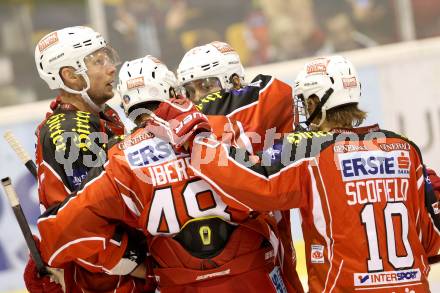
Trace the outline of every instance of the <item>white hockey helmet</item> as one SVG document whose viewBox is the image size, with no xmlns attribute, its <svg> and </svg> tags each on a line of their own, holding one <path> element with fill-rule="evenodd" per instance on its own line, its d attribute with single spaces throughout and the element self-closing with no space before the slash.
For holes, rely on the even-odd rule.
<svg viewBox="0 0 440 293">
<path fill-rule="evenodd" d="M 180 63 L 177 70 L 177 75 L 179 82 L 183 85 L 192 81 L 206 78 L 213 77 L 218 79 L 222 88 L 226 90 L 231 89 L 233 85 L 230 78 L 235 74 L 239 77 L 242 83 L 244 82 L 244 70 L 237 52 L 228 44 L 224 42 L 215 41 L 208 44 L 192 48 L 185 54 Z"/>
<path fill-rule="evenodd" d="M 319 98 L 320 102 L 314 113 L 306 113 L 308 125 L 321 110 L 323 114 L 320 124 L 324 121 L 326 111 L 336 107 L 348 104 L 358 104 L 361 94 L 361 85 L 355 68 L 351 62 L 342 56 L 332 56 L 328 57 L 317 58 L 307 63 L 296 78 L 294 91 L 297 98 L 297 106 L 302 101 L 298 101 L 298 97 L 305 102 L 310 96 L 315 95 Z"/>
<path fill-rule="evenodd" d="M 124 110 L 127 116 L 128 116 L 133 120 L 137 117 L 131 117 L 130 113 L 134 109 L 136 105 L 143 103 L 156 101 L 161 102 L 167 100 L 174 95 L 174 91 L 177 87 L 178 83 L 174 73 L 168 70 L 167 66 L 158 59 L 150 55 L 145 56 L 145 57 L 125 62 L 122 66 L 119 72 L 119 79 L 117 89 L 121 97 Z"/>
<path fill-rule="evenodd" d="M 63 89 L 68 92 L 76 94 L 80 94 L 89 105 L 96 110 L 100 110 L 103 105 L 97 105 L 91 101 L 87 93 L 90 86 L 90 82 L 86 73 L 87 69 L 85 58 L 90 55 L 99 50 L 105 50 L 111 61 L 115 66 L 119 61 L 117 54 L 112 48 L 107 46 L 106 42 L 101 34 L 88 27 L 80 26 L 74 26 L 55 31 L 44 36 L 38 43 L 35 49 L 35 60 L 37 69 L 40 76 L 48 85 L 50 89 Z M 64 67 L 71 67 L 75 69 L 77 74 L 82 75 L 87 84 L 85 89 L 78 91 L 70 88 L 65 85 L 60 75 L 60 70 Z"/>
</svg>

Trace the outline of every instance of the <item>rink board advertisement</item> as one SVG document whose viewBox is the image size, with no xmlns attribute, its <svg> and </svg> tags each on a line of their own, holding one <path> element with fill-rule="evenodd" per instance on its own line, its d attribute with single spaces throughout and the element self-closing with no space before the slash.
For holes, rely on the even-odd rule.
<svg viewBox="0 0 440 293">
<path fill-rule="evenodd" d="M 440 88 L 439 84 L 440 68 L 440 40 L 420 44 L 393 46 L 360 52 L 351 52 L 345 55 L 357 66 L 362 88 L 361 108 L 369 112 L 368 123 L 379 122 L 381 126 L 404 134 L 417 143 L 421 148 L 425 162 L 436 170 L 440 170 L 440 157 L 436 152 L 440 147 Z M 33 231 L 36 232 L 36 220 L 40 212 L 38 203 L 36 181 L 20 162 L 2 137 L 6 130 L 11 130 L 34 159 L 35 129 L 48 109 L 49 101 L 24 107 L 0 108 L 0 178 L 10 176 L 19 196 L 25 213 Z M 1 189 L 0 204 L 0 262 L 0 292 L 7 292 L 25 289 L 22 276 L 28 253 L 24 240 L 2 190 Z M 295 77 L 305 60 L 296 61 L 264 66 L 247 70 L 247 79 L 251 79 L 258 73 L 271 74 L 292 85 Z M 294 237 L 297 247 L 302 247 L 299 224 L 294 222 Z M 303 281 L 305 276 L 304 260 L 299 257 L 298 266 Z M 439 269 L 433 266 L 430 280 L 439 280 Z M 433 288 L 440 290 L 439 284 L 432 284 Z M 298 251 L 298 256 L 303 253 Z"/>
</svg>

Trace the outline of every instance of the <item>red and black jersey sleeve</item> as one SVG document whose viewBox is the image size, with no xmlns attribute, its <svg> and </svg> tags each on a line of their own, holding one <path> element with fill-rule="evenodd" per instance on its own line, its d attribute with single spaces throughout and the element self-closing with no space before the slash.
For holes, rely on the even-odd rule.
<svg viewBox="0 0 440 293">
<path fill-rule="evenodd" d="M 109 274 L 126 274 L 132 271 L 145 253 L 146 246 L 138 242 L 134 243 L 128 237 L 127 233 L 123 233 L 120 225 L 115 225 L 113 221 L 122 221 L 129 223 L 134 221 L 126 207 L 116 183 L 113 179 L 111 168 L 108 164 L 106 168 L 93 168 L 89 175 L 88 181 L 79 192 L 69 196 L 62 202 L 46 210 L 38 221 L 39 230 L 42 238 L 41 247 L 42 256 L 49 266 L 60 266 L 67 262 L 75 261 L 90 270 L 105 272 Z M 134 253 L 134 249 L 143 248 L 143 252 Z M 69 227 L 69 233 L 64 233 L 65 227 Z M 129 259 L 135 255 L 135 259 Z"/>
<path fill-rule="evenodd" d="M 238 90 L 232 90 L 228 92 L 217 92 L 209 95 L 201 100 L 197 106 L 200 111 L 207 115 L 214 132 L 218 138 L 223 136 L 225 130 L 230 129 L 236 130 L 235 136 L 239 137 L 245 132 L 252 145 L 252 149 L 256 152 L 262 150 L 268 130 L 272 129 L 274 133 L 285 133 L 293 131 L 293 121 L 294 105 L 292 95 L 292 88 L 287 84 L 270 76 L 260 74 L 254 78 L 250 84 Z M 225 124 L 232 124 L 232 126 L 225 126 Z"/>
</svg>

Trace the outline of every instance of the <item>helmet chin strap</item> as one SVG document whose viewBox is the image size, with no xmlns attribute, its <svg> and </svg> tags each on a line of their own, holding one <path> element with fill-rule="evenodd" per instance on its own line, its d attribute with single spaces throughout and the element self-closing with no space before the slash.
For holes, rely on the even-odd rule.
<svg viewBox="0 0 440 293">
<path fill-rule="evenodd" d="M 318 128 L 322 125 L 326 118 L 326 111 L 325 109 L 321 109 L 321 111 L 322 115 L 319 123 L 318 124 L 312 123 L 310 123 L 309 127 L 314 130 L 320 129 Z"/>
<path fill-rule="evenodd" d="M 100 112 L 104 109 L 104 104 L 99 105 L 92 101 L 87 92 L 89 90 L 90 86 L 90 81 L 85 71 L 81 73 L 79 73 L 84 79 L 86 82 L 87 87 L 80 91 L 75 90 L 69 87 L 68 87 L 63 83 L 62 89 L 63 89 L 68 92 L 73 94 L 77 94 L 81 96 L 82 100 L 94 111 L 99 113 Z"/>
<path fill-rule="evenodd" d="M 305 124 L 308 126 L 316 127 L 316 128 L 320 127 L 323 123 L 326 117 L 326 110 L 322 108 L 328 100 L 331 95 L 334 91 L 331 87 L 325 93 L 321 99 L 317 106 L 313 112 L 306 121 Z M 316 118 L 316 117 L 319 113 L 323 113 L 320 121 L 319 124 L 315 124 L 311 122 Z"/>
</svg>

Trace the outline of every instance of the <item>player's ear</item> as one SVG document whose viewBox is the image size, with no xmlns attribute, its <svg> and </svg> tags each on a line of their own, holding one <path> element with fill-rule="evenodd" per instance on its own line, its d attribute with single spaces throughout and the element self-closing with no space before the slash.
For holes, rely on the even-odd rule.
<svg viewBox="0 0 440 293">
<path fill-rule="evenodd" d="M 64 67 L 60 69 L 60 75 L 65 85 L 70 88 L 75 89 L 80 89 L 84 81 L 82 76 L 79 75 L 75 73 L 75 69 L 71 67 Z"/>
</svg>

